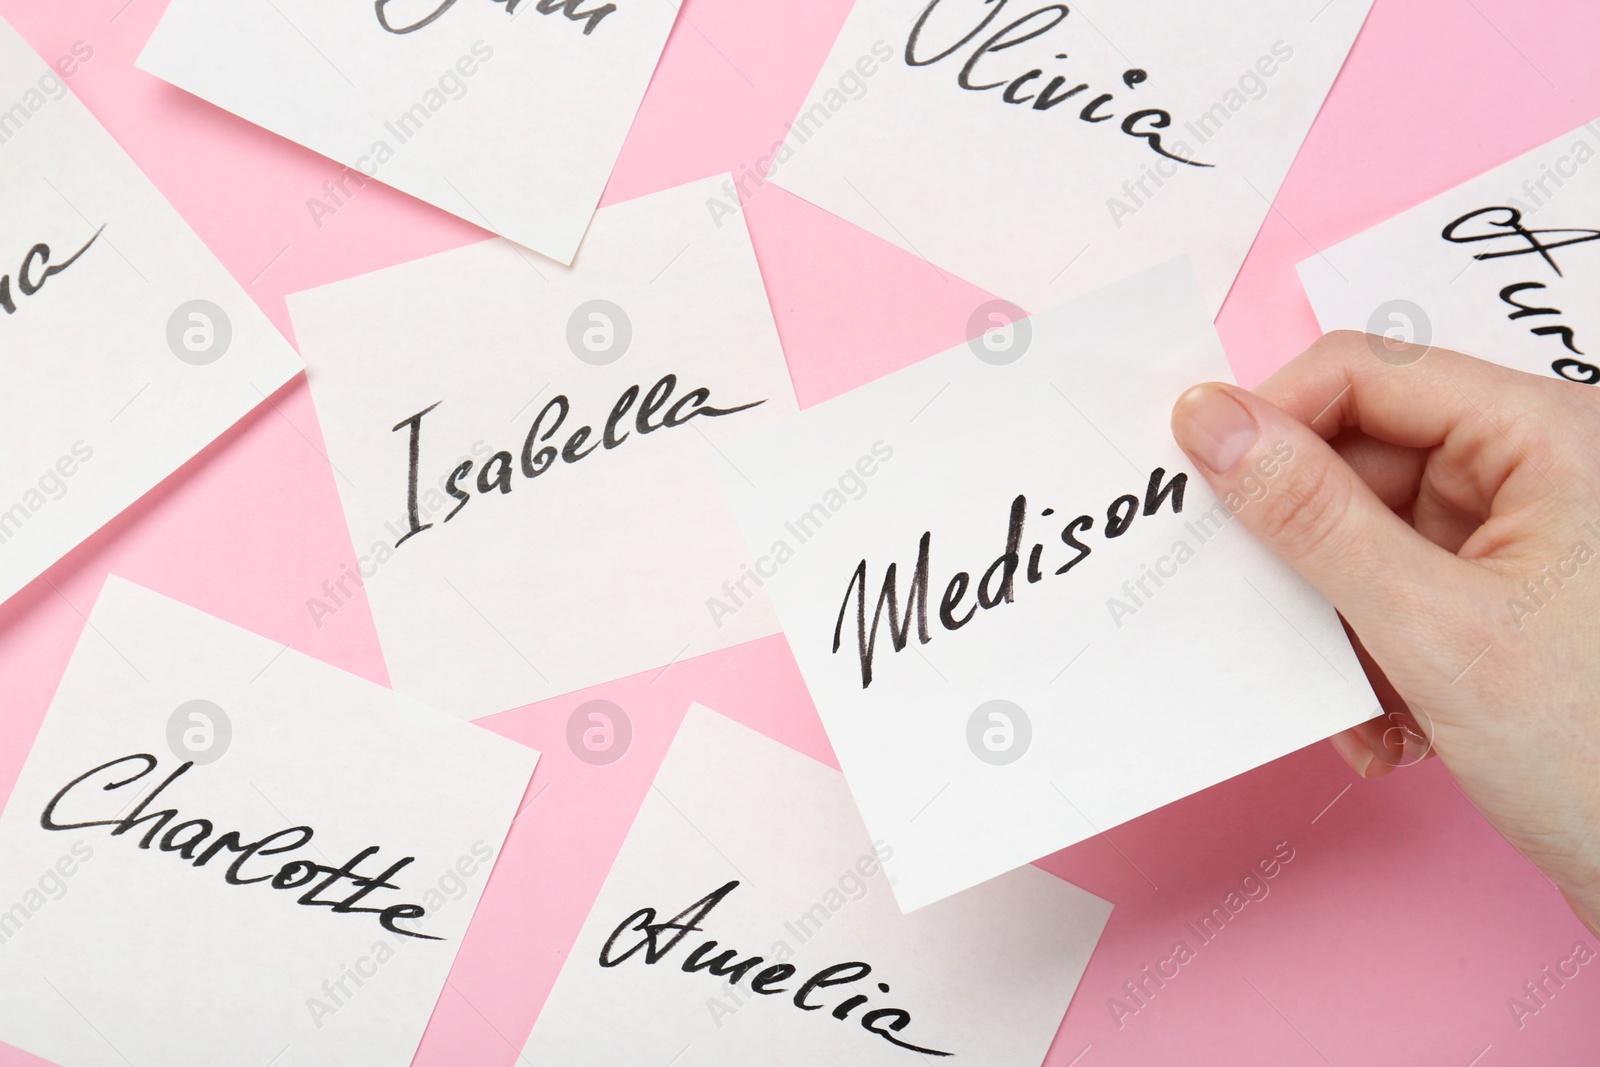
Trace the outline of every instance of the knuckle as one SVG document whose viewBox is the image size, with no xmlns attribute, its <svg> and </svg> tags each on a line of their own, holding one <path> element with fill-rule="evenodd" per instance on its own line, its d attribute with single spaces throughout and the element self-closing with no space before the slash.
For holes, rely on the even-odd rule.
<svg viewBox="0 0 1600 1067">
<path fill-rule="evenodd" d="M 1342 328 L 1327 332 L 1313 344 L 1313 348 L 1343 349 L 1363 346 L 1366 335 L 1362 331 L 1346 328 Z"/>
<path fill-rule="evenodd" d="M 1370 356 L 1369 336 L 1362 331 L 1350 329 L 1338 329 L 1325 334 L 1314 342 L 1304 355 L 1335 362 L 1351 362 L 1363 356 Z"/>
</svg>

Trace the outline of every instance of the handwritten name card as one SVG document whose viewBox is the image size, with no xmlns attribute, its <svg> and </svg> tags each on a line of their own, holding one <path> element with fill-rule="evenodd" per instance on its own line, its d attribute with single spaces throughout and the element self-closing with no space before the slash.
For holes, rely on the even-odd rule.
<svg viewBox="0 0 1600 1067">
<path fill-rule="evenodd" d="M 1085 7 L 1035 0 L 858 0 L 801 110 L 759 169 L 738 176 L 742 198 L 769 181 L 999 296 L 1035 311 L 1187 252 L 1210 310 L 1218 310 L 1370 7 L 1372 0 L 1222 0 L 1205 4 L 1152 5 L 1116 0 Z"/>
<path fill-rule="evenodd" d="M 68 89 L 62 72 L 72 73 L 93 57 L 93 46 L 82 40 L 47 66 L 7 24 L 0 20 L 0 187 L 8 208 L 0 217 L 0 354 L 6 363 L 0 398 L 0 601 L 9 597 L 194 456 L 302 368 L 294 351 L 149 181 Z"/>
<path fill-rule="evenodd" d="M 749 237 L 740 219 L 718 228 L 700 206 L 722 179 L 709 179 L 598 212 L 579 266 L 563 269 L 500 241 L 483 243 L 294 296 L 290 305 L 357 555 L 349 584 L 305 605 L 317 623 L 365 588 L 396 688 L 463 717 L 490 714 L 777 632 L 776 620 L 766 600 L 754 596 L 713 627 L 705 602 L 750 569 L 751 559 L 705 457 L 733 436 L 796 411 L 794 396 Z"/>
<path fill-rule="evenodd" d="M 674 1064 L 680 1067 L 736 1067 L 783 1062 L 897 1067 L 943 1062 L 1000 1067 L 1035 1067 L 1043 1059 L 1108 917 L 1112 905 L 1033 867 L 1017 871 L 912 916 L 900 915 L 889 890 L 894 846 L 868 836 L 839 773 L 696 704 L 686 718 L 522 1053 L 527 1064 Z"/>
<path fill-rule="evenodd" d="M 198 1067 L 229 1063 L 405 1065 L 411 1061 L 539 754 L 112 576 L 98 600 L 0 822 L 0 1039 L 66 1067 L 152 1063 Z"/>
<path fill-rule="evenodd" d="M 1216 499 L 1170 438 L 1170 404 L 1189 384 L 1230 374 L 1191 271 L 1179 260 L 973 341 L 726 446 L 717 458 L 720 474 L 868 829 L 895 849 L 887 863 L 901 907 L 919 908 L 1373 716 L 1377 704 L 1331 607 L 1232 520 L 1269 491 L 1288 444 L 1261 462 L 1249 495 Z M 866 454 L 893 456 L 875 466 L 862 495 L 833 511 L 826 494 Z"/>
<path fill-rule="evenodd" d="M 1600 384 L 1600 164 L 1600 123 L 1597 119 L 1300 263 L 1299 273 L 1323 329 L 1357 329 L 1397 340 L 1452 348 L 1517 369 L 1588 385 Z M 1396 358 L 1379 345 L 1383 358 Z"/>
<path fill-rule="evenodd" d="M 564 263 L 572 262 L 676 18 L 676 5 L 658 0 L 387 0 L 347 3 L 318 0 L 173 0 L 138 62 L 140 68 L 292 141 L 344 164 L 347 173 L 322 191 L 308 191 L 307 220 L 319 227 L 373 179 L 382 182 Z"/>
</svg>

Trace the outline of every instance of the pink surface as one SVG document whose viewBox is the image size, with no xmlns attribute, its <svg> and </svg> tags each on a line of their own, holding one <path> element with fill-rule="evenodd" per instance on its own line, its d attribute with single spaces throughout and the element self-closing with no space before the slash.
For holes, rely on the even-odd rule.
<svg viewBox="0 0 1600 1067">
<path fill-rule="evenodd" d="M 1047 1062 L 1055 1067 L 1148 1064 L 1592 1064 L 1600 1059 L 1600 971 L 1589 966 L 1519 1028 L 1506 1000 L 1588 937 L 1547 882 L 1484 823 L 1436 763 L 1357 783 L 1327 747 L 1318 745 L 1049 858 L 1041 864 L 1118 905 Z M 1319 249 L 1600 114 L 1600 9 L 1584 0 L 1380 0 L 1249 257 L 1218 324 L 1241 381 L 1252 385 L 1318 333 L 1292 265 Z M 828 745 L 783 639 L 774 638 L 495 717 L 484 725 L 546 753 L 417 1058 L 422 1065 L 512 1064 L 690 699 L 698 700 L 831 764 Z M 361 675 L 386 680 L 368 608 L 356 600 L 317 627 L 305 604 L 354 557 L 303 378 L 0 610 L 0 797 L 9 793 L 103 577 L 115 572 Z M 0 11 L 50 60 L 83 39 L 96 54 L 70 84 L 287 334 L 286 293 L 482 238 L 482 231 L 372 183 L 319 229 L 305 204 L 341 168 L 155 81 L 131 66 L 162 12 L 163 0 L 0 0 Z M 755 165 L 795 112 L 846 13 L 850 0 L 688 0 L 606 196 L 622 200 L 705 175 Z M 801 404 L 814 403 L 956 343 L 979 293 L 771 186 L 750 202 L 747 213 Z M 609 768 L 584 765 L 565 748 L 563 724 L 577 702 L 600 694 L 626 708 L 636 727 L 634 748 Z M 1208 912 L 1280 840 L 1296 851 L 1263 900 L 1249 905 L 1204 947 L 1184 925 Z M 1122 988 L 1187 940 L 1195 957 L 1140 1007 Z M 0 1067 L 40 1062 L 0 1045 Z M 1120 996 L 1138 1012 L 1114 1020 L 1107 1000 Z"/>
</svg>

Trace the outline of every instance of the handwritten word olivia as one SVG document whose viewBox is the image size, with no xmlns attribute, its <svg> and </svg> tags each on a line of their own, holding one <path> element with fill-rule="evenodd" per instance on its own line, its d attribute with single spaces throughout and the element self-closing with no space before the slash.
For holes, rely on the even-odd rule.
<svg viewBox="0 0 1600 1067">
<path fill-rule="evenodd" d="M 931 531 L 923 532 L 903 617 L 899 610 L 896 563 L 888 564 L 869 629 L 866 619 L 867 560 L 861 560 L 847 585 L 833 636 L 832 653 L 840 651 L 844 623 L 854 597 L 858 651 L 863 690 L 871 685 L 878 627 L 887 604 L 890 636 L 894 652 L 902 651 L 910 639 L 913 615 L 920 644 L 931 641 L 927 617 L 927 593 L 930 567 Z M 1020 553 L 1028 500 L 1019 494 L 1011 504 L 1005 551 L 988 568 L 974 588 L 976 603 L 958 614 L 973 580 L 968 571 L 954 573 L 940 599 L 937 617 L 947 630 L 956 631 L 973 620 L 979 607 L 989 610 L 1015 600 L 1015 579 L 1021 564 Z M 1174 513 L 1182 513 L 1187 474 L 1177 473 L 1163 484 L 1165 469 L 1156 467 L 1148 481 L 1141 513 L 1152 516 L 1170 496 Z M 1075 555 L 1053 571 L 1058 576 L 1069 572 L 1091 554 L 1092 548 L 1079 538 L 1095 528 L 1096 519 L 1083 513 L 1061 528 L 1060 539 Z M 1119 497 L 1106 508 L 1104 536 L 1113 539 L 1124 535 L 1140 511 L 1140 499 L 1131 493 Z M 1030 585 L 1042 581 L 1043 543 L 1035 543 L 1027 557 L 1026 580 Z M 1042 509 L 1043 518 L 1054 514 L 1053 508 Z"/>
<path fill-rule="evenodd" d="M 357 904 L 378 890 L 400 888 L 388 880 L 416 860 L 408 855 L 374 875 L 358 874 L 357 869 L 380 850 L 376 845 L 363 848 L 336 868 L 301 859 L 285 862 L 274 872 L 245 875 L 244 866 L 255 858 L 292 852 L 310 844 L 315 831 L 305 824 L 278 830 L 246 843 L 239 831 L 228 831 L 217 836 L 201 851 L 201 846 L 216 830 L 212 821 L 201 817 L 167 825 L 180 816 L 176 807 L 145 813 L 156 798 L 191 770 L 195 763 L 186 761 L 142 797 L 127 817 L 58 823 L 57 809 L 83 784 L 97 779 L 100 793 L 115 792 L 147 777 L 159 766 L 156 756 L 141 752 L 115 759 L 90 769 L 67 783 L 49 800 L 40 817 L 40 825 L 49 832 L 112 826 L 110 836 L 118 838 L 144 823 L 151 823 L 137 847 L 148 851 L 154 843 L 160 852 L 173 853 L 201 868 L 224 851 L 237 854 L 224 873 L 225 884 L 238 886 L 267 882 L 274 890 L 306 889 L 296 900 L 302 906 L 327 907 L 335 914 L 375 913 L 380 927 L 394 934 L 426 940 L 443 939 L 401 928 L 396 922 L 424 918 L 427 909 L 412 902 L 366 908 Z M 341 899 L 325 899 L 319 895 L 347 880 L 353 891 Z M 130 766 L 143 766 L 125 775 Z"/>
<path fill-rule="evenodd" d="M 989 74 L 990 81 L 973 82 L 982 60 L 1047 34 L 1069 16 L 1068 5 L 1051 2 L 1003 25 L 969 52 L 955 79 L 961 89 L 980 92 L 1003 88 L 1001 99 L 1010 105 L 1032 104 L 1032 110 L 1046 112 L 1091 88 L 1087 81 L 1062 90 L 1071 78 L 1056 73 L 1040 88 L 1034 82 L 1046 72 L 1037 66 L 1017 74 Z M 912 27 L 903 53 L 907 66 L 922 67 L 941 62 L 970 45 L 1007 7 L 1009 0 L 993 2 L 987 14 L 963 36 L 938 53 L 926 57 L 922 52 L 924 32 L 942 0 L 931 0 Z M 1152 151 L 1176 162 L 1196 167 L 1214 166 L 1170 152 L 1163 145 L 1160 131 L 1172 126 L 1172 114 L 1162 108 L 1144 108 L 1127 113 L 1119 126 L 1125 135 L 1145 140 Z M 1113 93 L 1102 92 L 1090 98 L 1077 114 L 1086 123 L 1096 124 L 1113 120 L 1117 116 L 1106 111 L 1115 98 Z M 1149 78 L 1148 71 L 1132 67 L 1122 73 L 1122 83 L 1130 92 Z M 1057 60 L 1067 60 L 1067 53 L 1054 53 Z"/>
<path fill-rule="evenodd" d="M 1600 239 L 1600 230 L 1554 228 L 1531 230 L 1523 226 L 1523 213 L 1515 207 L 1499 205 L 1468 212 L 1446 225 L 1440 235 L 1446 241 L 1459 244 L 1489 244 L 1488 249 L 1474 254 L 1472 259 L 1482 261 L 1535 254 L 1559 277 L 1565 277 L 1552 252 L 1557 249 Z M 1539 306 L 1519 299 L 1523 293 L 1546 290 L 1546 283 L 1525 280 L 1505 286 L 1499 292 L 1500 301 L 1515 309 L 1506 317 L 1513 321 L 1544 316 L 1561 316 L 1563 311 L 1553 306 Z M 1600 367 L 1565 356 L 1553 362 L 1552 369 L 1558 376 L 1583 384 L 1600 384 Z M 1560 339 L 1565 348 L 1576 355 L 1586 354 L 1577 346 L 1573 328 L 1559 323 L 1529 326 L 1529 332 L 1537 336 L 1553 336 Z"/>
<path fill-rule="evenodd" d="M 1280 39 L 1237 78 L 1237 86 L 1227 88 L 1217 103 L 1199 113 L 1196 120 L 1185 121 L 1184 127 L 1195 139 L 1196 147 L 1202 146 L 1221 133 L 1224 126 L 1252 102 L 1263 99 L 1269 91 L 1268 81 L 1295 55 L 1292 46 Z M 1123 181 L 1121 188 L 1126 200 L 1114 196 L 1108 197 L 1106 204 L 1111 220 L 1119 230 L 1125 221 L 1153 199 L 1156 192 L 1165 186 L 1166 182 L 1181 173 L 1180 167 L 1168 157 L 1142 163 L 1140 177 Z M 1182 155 L 1189 155 L 1188 143 L 1175 141 L 1174 145 Z"/>
<path fill-rule="evenodd" d="M 49 278 L 64 271 L 74 264 L 95 242 L 106 227 L 102 226 L 84 245 L 61 263 L 50 263 L 52 253 L 49 245 L 41 242 L 33 245 L 24 257 L 16 276 L 17 289 L 25 296 L 31 297 L 40 291 Z M 7 315 L 15 314 L 18 310 L 12 294 L 12 275 L 0 275 L 0 306 Z M 41 268 L 40 272 L 35 277 L 35 271 Z"/>
<path fill-rule="evenodd" d="M 568 20 L 584 22 L 583 35 L 589 36 L 604 18 L 618 9 L 616 3 L 609 3 L 587 10 L 580 10 L 582 0 L 537 0 L 533 7 L 541 14 L 562 13 Z M 388 19 L 387 8 L 397 0 L 374 0 L 375 13 L 379 23 L 386 31 L 395 34 L 409 34 L 430 25 L 456 4 L 457 0 L 443 0 L 430 12 L 418 20 L 407 24 L 396 25 Z M 524 0 L 490 0 L 504 6 L 508 15 L 514 15 Z"/>
<path fill-rule="evenodd" d="M 765 399 L 726 408 L 709 407 L 710 390 L 702 386 L 689 391 L 667 406 L 677 385 L 677 375 L 667 373 L 640 397 L 640 385 L 631 385 L 619 396 L 605 422 L 600 440 L 583 448 L 595 430 L 589 425 L 578 426 L 559 449 L 554 445 L 538 446 L 554 437 L 571 412 L 571 401 L 563 394 L 552 399 L 533 420 L 520 451 L 520 472 L 529 481 L 549 471 L 558 456 L 567 464 L 575 464 L 603 446 L 606 451 L 619 447 L 631 434 L 618 431 L 636 402 L 638 406 L 632 425 L 640 436 L 665 428 L 678 428 L 697 416 L 722 417 L 759 406 Z M 392 433 L 409 427 L 408 531 L 396 541 L 395 548 L 435 524 L 421 522 L 418 493 L 422 418 L 440 404 L 436 403 L 395 424 Z M 512 493 L 514 458 L 510 451 L 498 451 L 489 456 L 475 478 L 479 495 Z M 460 502 L 441 520 L 448 523 L 467 505 L 472 495 L 457 483 L 470 474 L 476 462 L 463 458 L 445 479 L 445 493 Z M 663 407 L 667 409 L 659 422 L 650 421 Z"/>
<path fill-rule="evenodd" d="M 660 963 L 689 934 L 703 929 L 699 924 L 741 884 L 733 879 L 664 921 L 658 922 L 656 908 L 640 908 L 621 922 L 603 945 L 597 961 L 602 968 L 616 967 L 643 950 L 645 965 Z M 757 971 L 765 959 L 757 955 L 736 961 L 737 950 L 729 948 L 711 957 L 719 942 L 708 938 L 686 956 L 680 968 L 685 973 L 704 971 L 715 977 L 727 977 L 729 985 L 735 985 L 751 972 L 756 971 L 749 984 L 752 991 L 761 995 L 789 995 L 791 989 L 780 985 L 794 977 L 798 968 L 788 963 L 771 964 Z M 860 961 L 847 961 L 820 969 L 793 990 L 791 1001 L 800 1011 L 819 1011 L 828 1005 L 812 1001 L 822 990 L 860 982 L 873 972 L 871 965 Z M 861 1028 L 898 1047 L 927 1056 L 945 1057 L 953 1054 L 915 1045 L 896 1037 L 911 1024 L 912 1015 L 901 1008 L 877 1008 L 865 1012 L 857 1019 Z M 869 1001 L 869 995 L 856 993 L 833 1006 L 830 1017 L 843 1021 Z M 617 953 L 618 942 L 630 934 L 644 935 Z M 878 992 L 889 993 L 889 985 L 878 981 Z"/>
</svg>

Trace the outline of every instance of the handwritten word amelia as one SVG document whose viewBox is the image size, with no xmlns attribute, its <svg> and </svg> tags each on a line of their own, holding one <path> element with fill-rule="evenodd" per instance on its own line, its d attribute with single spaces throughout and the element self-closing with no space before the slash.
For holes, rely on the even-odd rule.
<svg viewBox="0 0 1600 1067">
<path fill-rule="evenodd" d="M 113 793 L 147 777 L 159 766 L 156 756 L 140 752 L 112 760 L 88 770 L 63 786 L 44 807 L 39 824 L 49 832 L 111 826 L 110 836 L 119 837 L 146 823 L 150 824 L 137 847 L 146 851 L 155 845 L 160 852 L 176 854 L 198 869 L 226 851 L 235 855 L 223 875 L 225 884 L 239 886 L 266 882 L 276 890 L 305 890 L 295 901 L 302 906 L 329 908 L 333 914 L 375 914 L 380 927 L 394 934 L 425 940 L 443 939 L 398 927 L 399 921 L 423 919 L 427 909 L 413 902 L 377 907 L 357 905 L 376 891 L 400 888 L 389 880 L 416 860 L 406 856 L 375 874 L 360 874 L 357 869 L 381 850 L 376 846 L 366 846 L 336 868 L 301 859 L 289 860 L 275 871 L 246 875 L 245 865 L 256 858 L 292 852 L 310 845 L 316 831 L 304 824 L 272 832 L 247 843 L 236 829 L 219 834 L 202 851 L 201 847 L 217 828 L 206 818 L 188 819 L 169 826 L 180 814 L 175 807 L 145 813 L 148 806 L 196 765 L 185 762 L 142 797 L 128 816 L 58 822 L 58 808 L 86 783 L 95 782 L 99 793 Z M 353 890 L 339 900 L 322 897 L 323 892 Z"/>
<path fill-rule="evenodd" d="M 583 36 L 589 36 L 606 16 L 618 10 L 616 3 L 608 3 L 586 10 L 580 10 L 583 0 L 535 0 L 534 9 L 546 15 L 558 12 L 570 20 L 584 23 Z M 443 0 L 430 12 L 414 22 L 397 24 L 390 21 L 387 10 L 397 0 L 373 0 L 377 20 L 384 30 L 394 34 L 409 34 L 430 25 L 454 6 L 458 0 Z M 525 0 L 490 0 L 504 6 L 508 15 L 514 15 Z"/>
<path fill-rule="evenodd" d="M 537 446 L 555 436 L 571 412 L 571 402 L 566 395 L 558 395 L 546 404 L 532 422 L 522 446 L 518 465 L 510 451 L 497 451 L 487 458 L 474 480 L 479 495 L 512 493 L 514 468 L 529 481 L 549 471 L 558 456 L 565 464 L 575 464 L 602 447 L 609 451 L 622 445 L 631 434 L 617 431 L 637 402 L 638 407 L 631 424 L 641 437 L 659 430 L 679 427 L 696 417 L 723 417 L 762 405 L 765 399 L 720 409 L 709 405 L 710 389 L 700 386 L 671 401 L 678 380 L 675 374 L 666 374 L 640 396 L 640 385 L 629 386 L 618 398 L 607 417 L 599 441 L 584 447 L 595 430 L 589 424 L 576 427 L 559 449 L 553 445 Z M 408 530 L 395 544 L 396 549 L 412 537 L 434 526 L 433 522 L 421 522 L 418 493 L 422 418 L 440 405 L 438 401 L 394 425 L 392 433 L 409 427 Z M 458 484 L 471 473 L 476 461 L 463 458 L 445 479 L 445 492 L 459 503 L 441 520 L 448 523 L 469 503 L 472 494 Z M 665 407 L 665 412 L 658 422 L 650 422 Z"/>
<path fill-rule="evenodd" d="M 101 226 L 88 241 L 68 258 L 58 263 L 51 263 L 52 252 L 49 245 L 41 242 L 33 245 L 24 257 L 16 274 L 16 288 L 23 296 L 32 297 L 41 290 L 47 280 L 71 267 L 96 241 L 105 228 Z M 17 305 L 12 294 L 12 275 L 0 275 L 0 306 L 8 316 L 17 313 Z"/>
<path fill-rule="evenodd" d="M 975 82 L 980 62 L 1050 33 L 1070 15 L 1068 5 L 1051 2 L 1005 24 L 970 50 L 956 75 L 957 86 L 976 93 L 1002 89 L 1000 100 L 1011 105 L 1031 104 L 1034 111 L 1046 112 L 1090 89 L 1089 81 L 1064 88 L 1072 78 L 1056 73 L 1040 87 L 1037 82 L 1046 72 L 1038 66 L 1021 72 L 986 73 L 987 81 Z M 909 67 L 933 66 L 967 48 L 1006 8 L 1010 0 L 992 2 L 986 15 L 954 43 L 933 55 L 924 55 L 924 33 L 943 0 L 932 0 L 914 23 L 905 45 L 904 60 Z M 1145 140 L 1150 150 L 1173 161 L 1195 167 L 1214 166 L 1166 150 L 1160 131 L 1172 126 L 1172 113 L 1160 108 L 1143 108 L 1126 113 L 1120 124 L 1122 134 Z M 1110 91 L 1091 96 L 1077 114 L 1084 123 L 1097 124 L 1117 118 L 1109 109 L 1116 98 Z M 1131 92 L 1150 77 L 1146 70 L 1131 67 L 1122 73 L 1122 84 Z M 1056 60 L 1069 59 L 1067 52 L 1054 53 Z"/>
<path fill-rule="evenodd" d="M 863 690 L 871 685 L 879 623 L 887 605 L 889 631 L 894 653 L 903 650 L 910 640 L 914 615 L 917 638 L 924 645 L 931 640 L 927 615 L 932 531 L 922 533 L 904 612 L 900 613 L 897 580 L 898 563 L 888 564 L 869 628 L 866 617 L 867 560 L 860 560 L 847 585 L 833 636 L 832 653 L 840 651 L 844 623 L 854 599 L 858 654 Z M 939 602 L 937 617 L 946 630 L 955 631 L 973 621 L 979 607 L 989 610 L 1014 601 L 1027 506 L 1026 495 L 1017 495 L 1011 504 L 1005 550 L 988 568 L 974 586 L 970 571 L 959 571 L 951 577 Z M 1167 472 L 1157 467 L 1150 476 L 1142 504 L 1142 515 L 1154 515 L 1170 496 L 1174 514 L 1182 513 L 1188 475 L 1180 472 L 1163 482 Z M 1074 554 L 1053 572 L 1057 575 L 1067 574 L 1091 554 L 1091 546 L 1079 538 L 1096 528 L 1095 516 L 1082 513 L 1064 526 L 1058 537 Z M 1105 511 L 1104 537 L 1114 539 L 1125 534 L 1141 510 L 1141 500 L 1133 494 L 1124 494 L 1111 503 Z M 1043 580 L 1041 562 L 1045 545 L 1037 542 L 1029 552 L 1025 574 L 1029 585 Z M 971 589 L 977 601 L 961 613 L 962 601 Z M 1054 515 L 1054 508 L 1044 508 L 1041 517 Z"/>
<path fill-rule="evenodd" d="M 701 922 L 741 884 L 738 880 L 729 881 L 665 921 L 658 921 L 656 908 L 640 908 L 622 921 L 603 945 L 597 961 L 602 968 L 614 968 L 642 951 L 645 965 L 658 964 L 691 933 L 702 932 Z M 704 971 L 734 987 L 753 971 L 749 986 L 754 993 L 768 996 L 789 995 L 792 988 L 781 985 L 796 976 L 796 966 L 781 962 L 761 968 L 765 957 L 751 956 L 736 962 L 738 950 L 730 948 L 711 956 L 719 942 L 708 938 L 687 954 L 680 968 L 685 973 Z M 820 969 L 792 990 L 791 1002 L 801 1011 L 815 1012 L 828 1006 L 813 1000 L 822 990 L 859 983 L 874 971 L 870 964 L 860 961 L 845 961 Z M 863 1029 L 900 1048 L 926 1056 L 946 1057 L 953 1054 L 915 1045 L 898 1037 L 910 1024 L 913 1016 L 902 1008 L 877 1008 L 863 1012 L 857 1021 Z M 871 998 L 857 992 L 835 1005 L 829 1014 L 836 1020 L 845 1021 Z M 619 951 L 619 942 L 631 934 L 643 935 Z M 877 982 L 879 993 L 890 993 L 888 983 Z"/>
</svg>

